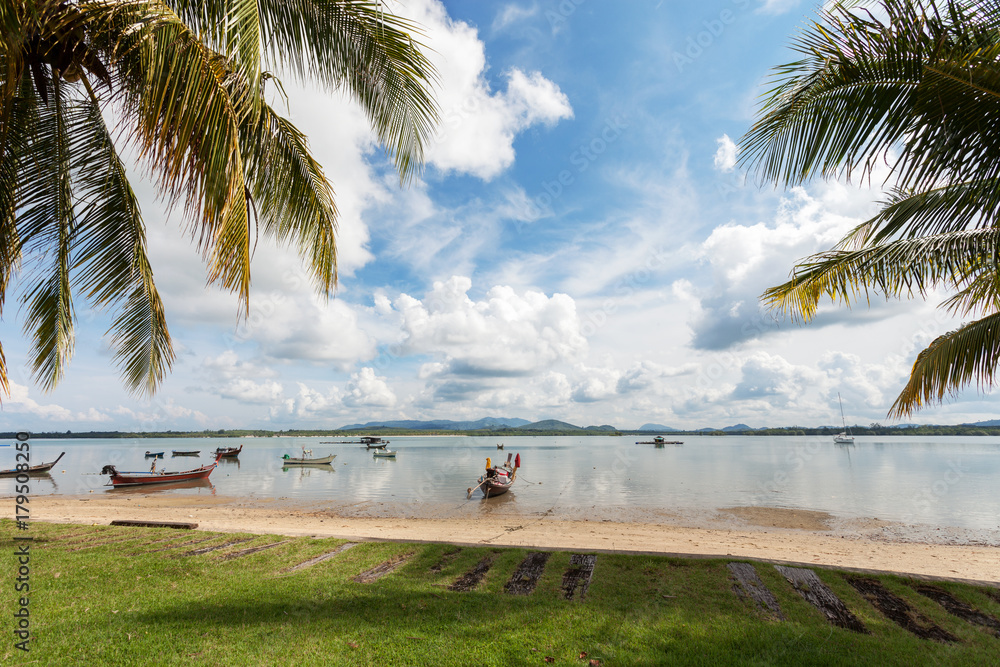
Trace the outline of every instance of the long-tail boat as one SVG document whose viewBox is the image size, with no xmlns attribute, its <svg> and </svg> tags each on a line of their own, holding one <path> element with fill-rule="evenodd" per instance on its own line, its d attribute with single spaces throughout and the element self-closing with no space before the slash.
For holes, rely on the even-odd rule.
<svg viewBox="0 0 1000 667">
<path fill-rule="evenodd" d="M 336 454 L 331 454 L 323 457 L 313 458 L 309 458 L 304 455 L 303 457 L 292 457 L 286 454 L 282 458 L 282 465 L 294 465 L 329 464 L 336 458 Z"/>
<path fill-rule="evenodd" d="M 223 447 L 217 448 L 215 454 L 217 458 L 221 457 L 228 458 L 233 458 L 238 457 L 243 447 L 241 444 L 239 448 L 231 447 Z"/>
<path fill-rule="evenodd" d="M 23 473 L 30 475 L 39 475 L 47 473 L 57 464 L 60 459 L 64 456 L 65 452 L 62 452 L 55 460 L 49 463 L 44 463 L 34 466 L 30 466 L 24 470 L 19 470 L 16 468 L 0 470 L 0 477 L 13 477 Z"/>
<path fill-rule="evenodd" d="M 110 475 L 108 486 L 119 487 L 167 483 L 202 479 L 206 479 L 216 467 L 219 459 L 211 463 L 196 469 L 181 472 L 155 471 L 155 460 L 153 468 L 147 472 L 119 472 L 114 465 L 106 465 L 102 468 L 101 473 Z"/>
<path fill-rule="evenodd" d="M 515 481 L 517 471 L 520 466 L 520 457 L 518 453 L 512 465 L 511 460 L 513 454 L 509 453 L 506 462 L 501 466 L 493 466 L 490 458 L 487 458 L 486 472 L 479 479 L 476 487 L 470 487 L 467 492 L 467 497 L 471 497 L 473 490 L 481 488 L 485 498 L 501 495 L 507 492 Z"/>
</svg>

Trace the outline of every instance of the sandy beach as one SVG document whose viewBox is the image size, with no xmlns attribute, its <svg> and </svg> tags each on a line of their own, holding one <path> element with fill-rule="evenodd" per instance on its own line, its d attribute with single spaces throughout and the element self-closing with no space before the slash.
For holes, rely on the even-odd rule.
<svg viewBox="0 0 1000 667">
<path fill-rule="evenodd" d="M 106 524 L 115 519 L 196 522 L 201 530 L 344 538 L 351 540 L 377 540 L 443 542 L 459 544 L 633 552 L 691 556 L 738 557 L 1000 584 L 1000 548 L 992 537 L 985 540 L 937 529 L 930 533 L 876 519 L 838 519 L 823 512 L 761 507 L 720 508 L 709 517 L 672 517 L 664 522 L 570 519 L 553 515 L 423 518 L 354 516 L 336 509 L 281 500 L 249 502 L 241 498 L 146 494 L 125 496 L 40 496 L 32 498 L 32 519 L 60 523 Z"/>
</svg>

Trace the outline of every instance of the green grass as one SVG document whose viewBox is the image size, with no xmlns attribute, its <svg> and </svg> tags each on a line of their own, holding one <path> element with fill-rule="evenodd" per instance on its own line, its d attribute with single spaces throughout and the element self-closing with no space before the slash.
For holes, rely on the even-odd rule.
<svg viewBox="0 0 1000 667">
<path fill-rule="evenodd" d="M 815 571 L 873 633 L 861 635 L 832 626 L 769 565 L 756 563 L 757 572 L 778 600 L 788 620 L 772 621 L 734 593 L 725 559 L 711 560 L 600 553 L 586 599 L 565 601 L 560 587 L 571 553 L 554 552 L 531 596 L 505 595 L 503 586 L 528 551 L 523 549 L 463 548 L 443 544 L 361 543 L 311 567 L 287 574 L 288 568 L 335 549 L 343 540 L 298 538 L 268 550 L 226 561 L 224 554 L 289 538 L 277 536 L 217 534 L 210 542 L 153 551 L 213 534 L 152 528 L 35 524 L 31 524 L 31 652 L 15 650 L 10 609 L 17 609 L 13 586 L 16 558 L 8 555 L 3 656 L 4 664 L 321 665 L 545 665 L 546 656 L 563 665 L 588 665 L 592 658 L 604 665 L 924 665 L 992 665 L 1000 654 L 1000 638 L 951 615 L 893 575 L 877 576 L 897 596 L 960 639 L 960 644 L 945 644 L 919 639 L 882 616 L 834 570 Z M 975 586 L 944 582 L 939 586 L 984 612 L 1000 618 L 1000 603 Z M 470 592 L 451 591 L 447 586 L 488 556 L 494 560 L 484 579 Z M 357 575 L 402 556 L 403 564 L 372 583 L 356 583 Z M 14 522 L 2 520 L 3 554 L 14 554 Z M 251 541 L 201 555 L 183 555 L 188 551 L 250 537 Z"/>
</svg>

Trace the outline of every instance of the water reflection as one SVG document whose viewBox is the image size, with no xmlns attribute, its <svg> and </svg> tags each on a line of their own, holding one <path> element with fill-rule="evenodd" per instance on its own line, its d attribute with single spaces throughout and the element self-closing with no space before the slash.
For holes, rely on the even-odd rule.
<svg viewBox="0 0 1000 667">
<path fill-rule="evenodd" d="M 211 478 L 221 497 L 255 499 L 321 500 L 348 506 L 367 503 L 382 515 L 433 516 L 450 513 L 515 512 L 523 515 L 545 513 L 616 520 L 625 515 L 711 511 L 717 508 L 755 505 L 827 511 L 838 516 L 868 517 L 931 525 L 1000 530 L 1000 498 L 995 481 L 1000 478 L 1000 437 L 936 437 L 898 436 L 857 439 L 854 445 L 835 445 L 826 438 L 747 436 L 684 436 L 685 446 L 660 448 L 633 444 L 641 438 L 589 437 L 530 437 L 506 439 L 502 454 L 494 437 L 393 437 L 399 453 L 396 459 L 375 458 L 372 451 L 355 444 L 319 444 L 319 438 L 244 439 L 239 459 L 222 459 Z M 218 440 L 192 438 L 167 440 L 32 440 L 32 455 L 45 462 L 67 451 L 59 466 L 67 471 L 58 486 L 46 480 L 33 485 L 33 494 L 84 494 L 102 488 L 108 477 L 94 475 L 108 462 L 126 470 L 148 469 L 150 462 L 141 463 L 145 451 L 196 449 L 213 452 Z M 511 492 L 483 501 L 480 491 L 467 500 L 467 489 L 475 485 L 488 456 L 501 463 L 509 452 L 521 456 L 521 467 Z M 303 448 L 338 454 L 333 466 L 294 470 L 277 469 L 281 454 Z M 207 460 L 176 458 L 168 463 L 171 469 L 194 469 Z M 13 481 L 0 480 L 0 493 L 13 491 Z M 188 488 L 176 493 L 202 493 L 205 488 Z"/>
<path fill-rule="evenodd" d="M 188 490 L 201 490 L 208 489 L 212 496 L 216 494 L 216 488 L 209 479 L 196 479 L 183 481 L 131 486 L 110 487 L 106 490 L 117 495 L 141 494 L 158 493 L 171 491 Z"/>
</svg>

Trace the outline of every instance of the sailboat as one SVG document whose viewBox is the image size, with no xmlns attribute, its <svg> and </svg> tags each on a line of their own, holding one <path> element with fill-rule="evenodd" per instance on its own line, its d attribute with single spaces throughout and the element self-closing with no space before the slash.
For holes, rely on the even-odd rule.
<svg viewBox="0 0 1000 667">
<path fill-rule="evenodd" d="M 834 438 L 834 442 L 838 444 L 854 444 L 854 438 L 850 433 L 849 429 L 846 425 L 846 420 L 844 415 L 841 396 L 838 391 L 838 400 L 840 403 L 840 408 L 842 416 L 842 420 L 844 431 L 838 434 Z"/>
</svg>

